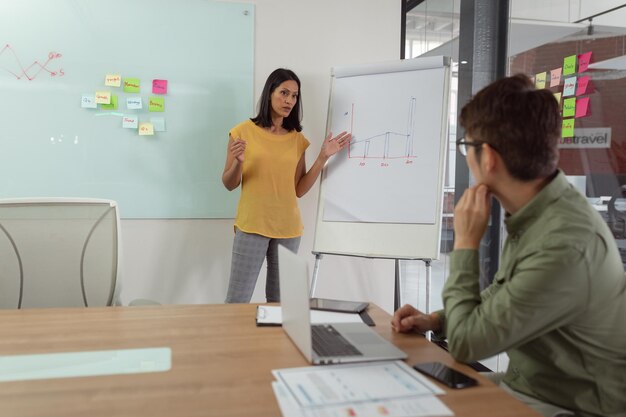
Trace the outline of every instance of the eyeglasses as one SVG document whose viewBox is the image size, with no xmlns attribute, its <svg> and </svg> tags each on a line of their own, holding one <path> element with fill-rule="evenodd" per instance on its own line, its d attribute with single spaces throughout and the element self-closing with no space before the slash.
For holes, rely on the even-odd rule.
<svg viewBox="0 0 626 417">
<path fill-rule="evenodd" d="M 456 140 L 456 145 L 460 152 L 463 156 L 467 156 L 468 152 L 468 147 L 472 147 L 471 146 L 479 148 L 484 144 L 488 144 L 491 148 L 497 151 L 497 148 L 485 141 L 478 140 L 472 141 L 468 141 L 463 137 Z"/>
</svg>

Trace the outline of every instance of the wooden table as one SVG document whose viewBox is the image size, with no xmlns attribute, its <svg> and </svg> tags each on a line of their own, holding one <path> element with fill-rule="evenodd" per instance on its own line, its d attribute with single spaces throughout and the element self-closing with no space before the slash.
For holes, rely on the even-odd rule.
<svg viewBox="0 0 626 417">
<path fill-rule="evenodd" d="M 60 416 L 64 417 L 159 416 L 253 416 L 268 417 L 281 415 L 271 387 L 271 369 L 307 366 L 305 360 L 280 327 L 255 327 L 255 305 L 193 305 L 56 309 L 0 310 L 0 355 L 159 347 L 172 347 L 172 369 L 168 372 L 26 381 L 0 383 L 0 416 Z M 539 416 L 466 366 L 457 363 L 443 350 L 418 335 L 394 334 L 390 327 L 390 316 L 373 305 L 369 312 L 377 324 L 376 330 L 409 354 L 408 364 L 435 360 L 443 362 L 478 379 L 481 386 L 460 390 L 446 390 L 447 394 L 440 397 L 458 416 L 504 417 Z"/>
</svg>

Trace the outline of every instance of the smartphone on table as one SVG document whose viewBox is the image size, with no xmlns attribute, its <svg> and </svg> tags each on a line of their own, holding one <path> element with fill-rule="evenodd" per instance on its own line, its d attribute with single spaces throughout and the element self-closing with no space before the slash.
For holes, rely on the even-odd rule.
<svg viewBox="0 0 626 417">
<path fill-rule="evenodd" d="M 413 368 L 418 371 L 433 378 L 449 387 L 457 389 L 461 388 L 465 388 L 477 385 L 477 381 L 474 379 L 460 372 L 448 367 L 442 363 L 436 362 L 431 362 L 429 363 L 422 363 L 414 365 Z"/>
<path fill-rule="evenodd" d="M 348 313 L 361 313 L 368 307 L 369 303 L 365 302 L 357 302 L 351 301 L 339 300 L 320 298 L 311 298 L 310 301 L 310 308 L 316 310 L 320 310 L 337 312 Z"/>
</svg>

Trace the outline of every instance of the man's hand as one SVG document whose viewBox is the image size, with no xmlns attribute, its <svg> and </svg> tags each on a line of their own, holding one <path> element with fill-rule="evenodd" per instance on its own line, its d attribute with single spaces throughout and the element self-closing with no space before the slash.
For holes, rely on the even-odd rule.
<svg viewBox="0 0 626 417">
<path fill-rule="evenodd" d="M 479 184 L 465 190 L 463 195 L 457 204 L 454 211 L 454 230 L 455 234 L 454 243 L 454 249 L 478 249 L 482 238 L 486 230 L 491 210 L 491 194 L 488 188 L 483 184 Z"/>
<path fill-rule="evenodd" d="M 406 304 L 395 312 L 393 319 L 391 323 L 393 330 L 397 332 L 405 332 L 416 331 L 422 333 L 429 331 L 440 331 L 440 325 L 439 318 L 437 313 L 433 313 L 429 315 L 421 312 L 410 305 Z"/>
</svg>

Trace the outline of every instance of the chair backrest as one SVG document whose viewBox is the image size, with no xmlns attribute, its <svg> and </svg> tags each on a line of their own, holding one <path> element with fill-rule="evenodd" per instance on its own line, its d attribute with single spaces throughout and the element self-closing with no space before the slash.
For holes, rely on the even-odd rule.
<svg viewBox="0 0 626 417">
<path fill-rule="evenodd" d="M 41 198 L 0 200 L 0 308 L 66 307 L 83 306 L 110 306 L 117 300 L 118 272 L 120 263 L 119 234 L 119 216 L 116 202 L 109 200 L 93 199 Z"/>
</svg>

